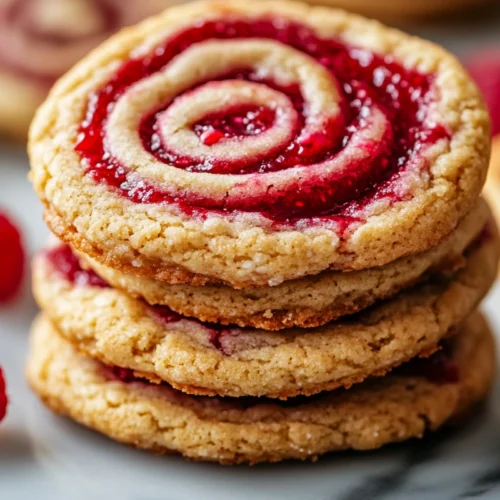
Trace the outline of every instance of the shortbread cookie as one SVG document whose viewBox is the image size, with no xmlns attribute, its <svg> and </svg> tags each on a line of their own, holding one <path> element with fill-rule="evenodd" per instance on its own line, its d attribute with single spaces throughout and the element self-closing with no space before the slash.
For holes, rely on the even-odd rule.
<svg viewBox="0 0 500 500">
<path fill-rule="evenodd" d="M 35 296 L 45 313 L 65 337 L 80 351 L 111 365 L 132 369 L 153 380 L 163 380 L 188 393 L 208 395 L 245 396 L 265 396 L 284 399 L 296 395 L 309 395 L 341 386 L 349 386 L 373 374 L 381 375 L 398 365 L 418 355 L 427 355 L 435 350 L 439 342 L 476 307 L 495 279 L 499 253 L 498 235 L 492 228 L 466 253 L 466 266 L 451 279 L 443 279 L 406 291 L 390 301 L 377 305 L 348 319 L 313 329 L 293 329 L 276 332 L 223 326 L 185 318 L 164 307 L 154 307 L 109 287 L 93 272 L 83 270 L 67 246 L 53 248 L 41 254 L 35 259 L 33 276 Z"/>
<path fill-rule="evenodd" d="M 186 4 L 119 34 L 88 56 L 58 83 L 37 115 L 30 136 L 31 179 L 46 208 L 45 217 L 53 232 L 79 250 L 111 268 L 172 283 L 223 282 L 236 288 L 267 286 L 327 270 L 357 270 L 385 264 L 403 256 L 427 251 L 451 233 L 477 200 L 486 176 L 490 147 L 489 117 L 477 88 L 455 58 L 437 46 L 345 12 L 284 1 L 243 2 L 214 0 Z"/>
<path fill-rule="evenodd" d="M 381 267 L 347 273 L 337 272 L 324 272 L 318 275 L 285 282 L 278 286 L 239 290 L 222 285 L 207 285 L 200 287 L 189 285 L 174 285 L 117 271 L 86 257 L 85 262 L 111 285 L 135 297 L 144 299 L 150 304 L 167 306 L 178 313 L 209 322 L 275 330 L 294 327 L 316 327 L 367 307 L 379 300 L 393 296 L 402 290 L 430 276 L 442 273 L 451 274 L 463 265 L 463 253 L 468 244 L 481 232 L 491 213 L 482 199 L 460 224 L 458 228 L 440 245 L 422 254 L 405 257 Z"/>
<path fill-rule="evenodd" d="M 444 351 L 427 361 L 409 365 L 383 378 L 365 382 L 349 390 L 339 390 L 310 398 L 300 398 L 283 402 L 249 398 L 237 399 L 188 396 L 164 384 L 159 386 L 139 381 L 130 372 L 108 368 L 97 362 L 79 355 L 74 347 L 60 338 L 47 319 L 41 318 L 34 325 L 27 368 L 28 381 L 45 404 L 56 412 L 69 417 L 118 441 L 159 453 L 179 453 L 190 459 L 227 463 L 256 462 L 272 462 L 288 459 L 313 459 L 329 451 L 351 449 L 363 450 L 377 448 L 385 444 L 423 436 L 426 431 L 435 430 L 450 420 L 470 412 L 474 405 L 485 397 L 492 383 L 495 370 L 495 349 L 493 338 L 481 316 L 475 313 L 464 325 L 460 333 Z"/>
<path fill-rule="evenodd" d="M 51 85 L 72 66 L 92 49 L 123 26 L 135 23 L 147 16 L 157 13 L 174 2 L 165 0 L 83 0 L 0 0 L 0 133 L 24 139 L 27 135 L 29 124 L 37 108 L 45 98 Z"/>
</svg>

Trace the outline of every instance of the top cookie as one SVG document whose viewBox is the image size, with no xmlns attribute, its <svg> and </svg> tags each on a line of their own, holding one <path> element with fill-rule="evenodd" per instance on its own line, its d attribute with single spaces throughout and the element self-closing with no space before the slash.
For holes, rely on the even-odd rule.
<svg viewBox="0 0 500 500">
<path fill-rule="evenodd" d="M 348 270 L 375 267 L 434 246 L 453 230 L 475 201 L 484 182 L 489 154 L 489 118 L 477 89 L 458 62 L 439 47 L 345 12 L 288 2 L 201 1 L 172 9 L 111 39 L 84 60 L 58 83 L 34 120 L 29 140 L 33 183 L 46 208 L 46 220 L 57 235 L 100 262 L 118 269 L 173 283 L 223 282 L 237 288 L 270 285 L 329 269 Z"/>
<path fill-rule="evenodd" d="M 129 0 L 125 2 L 117 0 L 0 0 L 0 131 L 13 136 L 26 138 L 30 122 L 37 107 L 41 104 L 52 84 L 72 66 L 92 49 L 120 28 L 137 22 L 152 14 L 159 12 L 173 2 L 168 0 Z"/>
</svg>

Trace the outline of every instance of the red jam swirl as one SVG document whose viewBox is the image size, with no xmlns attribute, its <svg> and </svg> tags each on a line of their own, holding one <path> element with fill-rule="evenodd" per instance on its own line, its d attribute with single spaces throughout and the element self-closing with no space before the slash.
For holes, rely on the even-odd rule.
<svg viewBox="0 0 500 500">
<path fill-rule="evenodd" d="M 162 145 L 157 132 L 159 115 L 169 107 L 159 110 L 147 117 L 142 123 L 139 131 L 144 147 L 160 161 L 193 172 L 208 172 L 216 174 L 238 174 L 261 173 L 283 170 L 304 163 L 313 164 L 320 158 L 321 149 L 330 145 L 327 136 L 329 131 L 332 138 L 335 134 L 335 124 L 330 124 L 331 130 L 325 130 L 321 137 L 310 137 L 308 142 L 288 144 L 280 151 L 252 162 L 240 161 L 228 161 L 222 158 L 208 158 L 201 162 L 197 162 L 195 158 L 179 155 Z M 242 137 L 260 134 L 272 126 L 275 120 L 275 114 L 274 110 L 261 106 L 253 107 L 242 105 L 229 110 L 208 115 L 194 125 L 193 129 L 200 137 L 202 143 L 207 144 L 199 130 L 214 130 L 222 133 L 216 141 L 212 141 L 207 145 L 212 145 L 226 138 Z M 220 76 L 219 80 L 239 80 L 263 83 L 267 86 L 280 91 L 288 97 L 299 114 L 299 122 L 293 125 L 297 137 L 305 123 L 304 103 L 299 87 L 295 85 L 282 86 L 268 79 L 261 79 L 249 71 L 240 70 Z"/>
<path fill-rule="evenodd" d="M 311 29 L 282 18 L 263 18 L 251 21 L 237 18 L 223 20 L 201 22 L 168 38 L 149 55 L 126 60 L 104 87 L 90 96 L 86 116 L 81 126 L 76 149 L 84 161 L 86 173 L 100 183 L 104 183 L 134 203 L 164 203 L 172 205 L 185 214 L 204 217 L 211 213 L 230 214 L 242 212 L 258 213 L 280 223 L 316 218 L 337 222 L 344 218 L 357 220 L 360 209 L 375 199 L 386 198 L 393 203 L 412 195 L 400 187 L 402 172 L 416 167 L 420 170 L 428 165 L 415 167 L 415 157 L 422 154 L 424 148 L 450 136 L 445 128 L 426 119 L 435 98 L 433 91 L 433 76 L 408 69 L 392 58 L 347 45 L 336 39 L 319 38 Z M 177 56 L 193 46 L 211 40 L 248 39 L 263 38 L 280 42 L 309 56 L 329 71 L 339 86 L 341 115 L 337 120 L 326 122 L 321 132 L 305 137 L 301 133 L 307 118 L 303 95 L 297 85 L 285 87 L 248 68 L 237 68 L 229 75 L 220 75 L 219 80 L 239 80 L 265 85 L 274 89 L 287 97 L 297 112 L 298 121 L 289 125 L 294 128 L 294 139 L 280 148 L 244 164 L 234 164 L 222 158 L 208 158 L 201 162 L 176 154 L 158 140 L 158 116 L 172 105 L 172 101 L 144 118 L 139 128 L 144 148 L 160 161 L 188 171 L 218 174 L 249 174 L 243 182 L 245 194 L 230 194 L 222 200 L 184 191 L 177 192 L 170 186 L 158 186 L 134 173 L 133 180 L 128 176 L 129 168 L 113 158 L 106 144 L 106 127 L 108 116 L 117 100 L 134 84 L 164 69 Z M 264 107 L 256 112 L 238 108 L 223 116 L 207 116 L 195 125 L 194 129 L 204 145 L 214 145 L 226 139 L 261 133 L 274 124 L 273 110 Z M 380 142 L 365 142 L 362 146 L 369 161 L 353 159 L 327 175 L 308 178 L 310 167 L 336 158 L 355 136 L 366 127 L 374 108 L 381 112 L 389 125 Z M 298 167 L 301 171 L 294 178 L 300 177 L 300 183 L 292 183 L 281 189 L 270 187 L 265 193 L 253 194 L 252 186 L 261 186 L 267 173 Z M 200 80 L 198 88 L 208 83 Z"/>
<path fill-rule="evenodd" d="M 79 260 L 68 245 L 58 245 L 47 250 L 44 256 L 48 261 L 54 270 L 67 281 L 77 286 L 91 286 L 103 288 L 109 287 L 109 285 L 92 270 L 82 268 L 81 264 Z"/>
<path fill-rule="evenodd" d="M 202 327 L 206 332 L 208 336 L 208 340 L 213 347 L 226 355 L 228 354 L 224 344 L 224 338 L 238 329 L 237 327 L 233 328 L 221 325 L 215 323 L 203 322 L 196 319 L 183 316 L 173 311 L 166 306 L 150 306 L 154 316 L 158 317 L 163 323 L 168 324 L 177 323 L 183 320 L 189 321 Z"/>
<path fill-rule="evenodd" d="M 257 135 L 263 131 L 267 130 L 274 121 L 275 117 L 275 113 L 271 110 L 261 106 L 240 106 L 225 113 L 214 113 L 206 117 L 195 124 L 193 128 L 195 132 L 200 138 L 203 143 L 207 145 L 212 145 L 228 137 L 241 137 L 253 135 Z"/>
</svg>

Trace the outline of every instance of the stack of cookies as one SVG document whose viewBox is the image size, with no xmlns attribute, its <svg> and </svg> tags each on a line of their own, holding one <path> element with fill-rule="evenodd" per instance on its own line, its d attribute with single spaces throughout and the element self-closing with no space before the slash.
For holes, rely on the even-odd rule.
<svg viewBox="0 0 500 500">
<path fill-rule="evenodd" d="M 111 38 L 59 81 L 38 113 L 30 133 L 31 180 L 45 207 L 45 222 L 58 238 L 34 259 L 34 291 L 43 313 L 34 323 L 27 372 L 31 386 L 51 409 L 124 443 L 161 452 L 176 452 L 192 459 L 227 463 L 311 459 L 332 450 L 377 448 L 387 443 L 417 437 L 469 412 L 487 394 L 495 373 L 493 337 L 476 307 L 492 285 L 499 256 L 499 238 L 487 204 L 479 197 L 486 175 L 490 151 L 489 117 L 476 87 L 458 62 L 440 47 L 342 11 L 281 1 L 247 2 L 212 0 L 179 6 Z"/>
</svg>

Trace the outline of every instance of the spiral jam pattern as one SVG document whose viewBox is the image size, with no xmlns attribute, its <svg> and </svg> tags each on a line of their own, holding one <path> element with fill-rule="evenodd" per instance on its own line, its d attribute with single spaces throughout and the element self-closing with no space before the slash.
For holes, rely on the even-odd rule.
<svg viewBox="0 0 500 500">
<path fill-rule="evenodd" d="M 122 63 L 112 78 L 90 97 L 76 146 L 88 174 L 135 203 L 165 203 L 187 216 L 257 214 L 279 224 L 340 222 L 358 219 L 368 204 L 382 198 L 394 202 L 412 197 L 410 178 L 429 168 L 424 151 L 438 141 L 449 139 L 449 132 L 430 117 L 434 102 L 433 77 L 404 67 L 392 58 L 348 45 L 337 39 L 320 38 L 312 29 L 280 17 L 246 18 L 231 16 L 223 20 L 205 20 L 170 36 L 146 55 L 138 55 Z"/>
</svg>

